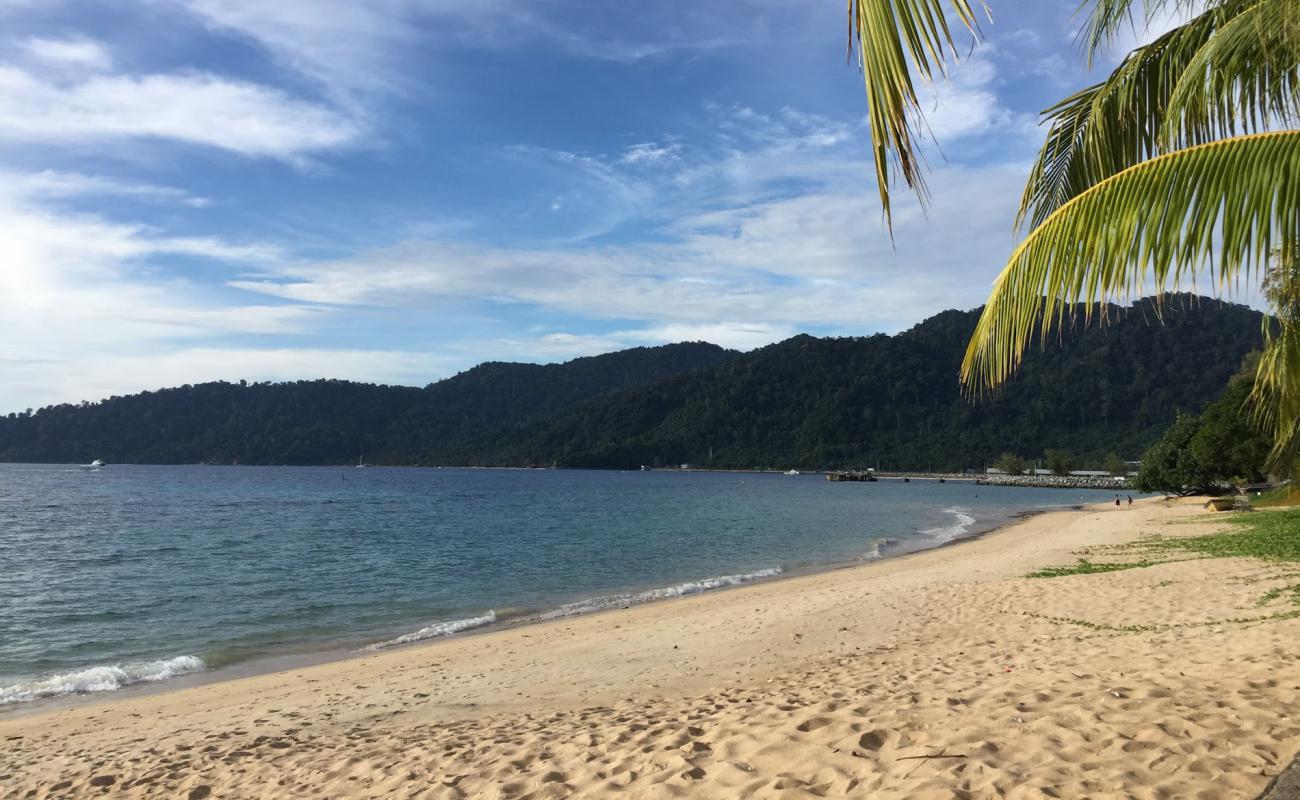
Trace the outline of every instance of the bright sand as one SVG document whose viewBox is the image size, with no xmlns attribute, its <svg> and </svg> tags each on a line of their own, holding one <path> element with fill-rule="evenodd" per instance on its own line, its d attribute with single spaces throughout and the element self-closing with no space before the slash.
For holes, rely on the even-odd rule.
<svg viewBox="0 0 1300 800">
<path fill-rule="evenodd" d="M 834 797 L 905 798 L 1030 797 L 1249 798 L 1300 749 L 1300 620 L 1229 622 L 1288 609 L 1286 598 L 1257 606 L 1267 589 L 1287 584 L 1284 567 L 1247 559 L 1187 560 L 1140 569 L 1045 579 L 1021 577 L 1036 567 L 1073 563 L 1081 548 L 1131 541 L 1142 534 L 1195 535 L 1218 525 L 1197 505 L 1144 501 L 1129 509 L 1044 514 L 971 542 L 879 563 L 616 611 L 458 638 L 300 669 L 0 720 L 0 797 L 123 796 L 245 798 L 276 797 Z"/>
</svg>

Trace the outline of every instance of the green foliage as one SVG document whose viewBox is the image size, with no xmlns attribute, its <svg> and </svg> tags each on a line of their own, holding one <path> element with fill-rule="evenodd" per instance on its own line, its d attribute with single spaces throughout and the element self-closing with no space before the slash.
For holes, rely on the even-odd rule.
<svg viewBox="0 0 1300 800">
<path fill-rule="evenodd" d="M 1277 507 L 1300 506 L 1300 485 L 1290 484 L 1264 492 L 1258 497 L 1251 498 L 1252 505 L 1256 508 L 1266 508 Z"/>
<path fill-rule="evenodd" d="M 1221 398 L 1209 404 L 1201 416 L 1181 414 L 1161 439 L 1145 453 L 1135 485 L 1141 491 L 1155 491 L 1177 494 L 1191 493 L 1212 494 L 1222 487 L 1235 483 L 1262 481 L 1262 471 L 1270 449 L 1270 439 L 1250 421 L 1242 407 L 1251 391 L 1250 381 L 1239 378 L 1230 383 Z"/>
<path fill-rule="evenodd" d="M 1161 325 L 1149 300 L 1128 308 L 1112 307 L 1110 329 L 1069 332 L 1052 352 L 1030 354 L 1016 380 L 977 404 L 968 402 L 953 379 L 979 312 L 946 311 L 899 335 L 825 339 L 802 335 L 740 356 L 706 344 L 640 349 L 557 365 L 486 364 L 422 389 L 325 381 L 247 385 L 212 383 L 122 397 L 83 406 L 67 405 L 0 419 L 0 460 L 176 463 L 353 464 L 359 454 L 375 464 L 546 465 L 631 468 L 688 463 L 711 467 L 850 468 L 873 466 L 908 470 L 982 468 L 1003 453 L 1039 453 L 1048 448 L 1068 450 L 1084 464 L 1098 464 L 1112 451 L 1133 459 L 1160 436 L 1180 408 L 1195 413 L 1220 394 L 1239 360 L 1258 343 L 1261 316 L 1242 306 L 1167 296 Z"/>
<path fill-rule="evenodd" d="M 993 465 L 1008 475 L 1017 476 L 1025 472 L 1027 465 L 1024 458 L 1008 452 L 1004 452 Z"/>
<path fill-rule="evenodd" d="M 1028 573 L 1026 577 L 1035 578 L 1050 578 L 1070 575 L 1093 574 L 1147 567 L 1159 562 L 1145 561 L 1131 562 L 1095 563 L 1081 557 L 1075 564 L 1066 566 L 1050 567 Z"/>
<path fill-rule="evenodd" d="M 1153 549 L 1180 550 L 1193 552 L 1212 557 L 1251 557 L 1277 561 L 1300 561 L 1300 508 L 1272 511 L 1262 511 L 1228 517 L 1234 529 L 1222 533 L 1200 536 L 1157 539 L 1146 544 Z"/>
<path fill-rule="evenodd" d="M 371 464 L 422 464 L 431 445 L 459 441 L 507 425 L 524 424 L 663 379 L 730 362 L 740 354 L 705 343 L 686 343 L 652 348 L 639 348 L 553 365 L 486 363 L 424 388 L 369 385 L 336 380 L 303 381 L 284 383 L 209 383 L 112 398 L 102 402 L 54 406 L 32 414 L 0 416 L 0 461 L 83 462 L 96 457 L 114 463 L 354 464 L 360 454 Z"/>
<path fill-rule="evenodd" d="M 1054 449 L 1048 449 L 1045 453 L 1045 462 L 1049 470 L 1055 475 L 1060 476 L 1067 476 L 1073 468 L 1074 464 L 1074 460 L 1072 455 L 1064 450 Z"/>
<path fill-rule="evenodd" d="M 1112 451 L 1106 456 L 1103 467 L 1111 476 L 1126 476 L 1129 470 L 1127 462 L 1121 457 Z"/>
</svg>

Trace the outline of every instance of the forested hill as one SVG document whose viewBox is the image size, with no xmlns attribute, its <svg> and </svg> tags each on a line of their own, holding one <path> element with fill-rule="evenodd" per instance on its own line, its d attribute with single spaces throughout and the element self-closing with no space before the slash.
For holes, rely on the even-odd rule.
<svg viewBox="0 0 1300 800">
<path fill-rule="evenodd" d="M 418 464 L 430 450 L 510 424 L 543 418 L 664 378 L 725 363 L 741 354 L 702 342 L 637 348 L 550 365 L 489 362 L 424 388 L 373 385 L 337 380 L 239 384 L 215 382 L 113 398 L 98 403 L 52 406 L 30 414 L 0 415 L 0 461 L 83 462 L 97 457 L 111 463 L 335 464 L 354 462 L 362 454 L 369 463 Z"/>
<path fill-rule="evenodd" d="M 425 388 L 377 386 L 339 381 L 244 384 L 210 383 L 0 418 L 0 461 L 72 462 L 97 458 L 119 463 L 342 464 L 363 455 L 373 464 L 626 466 L 692 464 L 704 467 L 821 468 L 876 465 L 898 469 L 955 469 L 981 466 L 1006 451 L 1037 458 L 1047 447 L 1069 450 L 1082 462 L 1098 463 L 1109 451 L 1134 459 L 1168 427 L 1178 409 L 1196 411 L 1219 395 L 1245 355 L 1260 344 L 1260 314 L 1247 308 L 1184 295 L 1166 298 L 1162 325 L 1150 300 L 1128 308 L 1111 307 L 1107 326 L 1064 332 L 1042 349 L 1033 348 L 1015 378 L 991 398 L 972 403 L 963 397 L 955 376 L 979 311 L 946 311 L 897 336 L 821 339 L 804 335 L 742 355 L 701 343 L 629 350 L 552 366 L 488 363 Z"/>
<path fill-rule="evenodd" d="M 1220 394 L 1245 355 L 1260 345 L 1260 314 L 1245 307 L 1184 295 L 1165 297 L 1162 326 L 1151 300 L 1126 308 L 1110 307 L 1107 326 L 1065 331 L 1042 348 L 1032 348 L 1015 378 L 992 397 L 974 403 L 962 396 L 956 373 L 979 311 L 942 313 L 897 336 L 826 339 L 802 336 L 752 352 L 716 368 L 660 381 L 544 421 L 504 429 L 451 447 L 432 449 L 427 458 L 434 463 L 518 464 L 555 462 L 571 466 L 631 467 L 688 463 L 709 468 L 758 466 L 813 468 L 864 466 L 914 470 L 979 467 L 1007 451 L 1033 458 L 1054 447 L 1074 453 L 1079 464 L 1100 464 L 1108 452 L 1136 460 L 1173 420 L 1177 409 L 1196 411 Z"/>
</svg>

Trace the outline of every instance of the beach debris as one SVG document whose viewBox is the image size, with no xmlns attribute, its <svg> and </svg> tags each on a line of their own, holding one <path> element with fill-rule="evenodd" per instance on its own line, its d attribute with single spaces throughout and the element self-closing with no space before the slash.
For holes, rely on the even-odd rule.
<svg viewBox="0 0 1300 800">
<path fill-rule="evenodd" d="M 908 756 L 902 756 L 895 759 L 899 761 L 906 760 L 942 759 L 943 758 L 968 758 L 969 756 L 965 754 L 951 754 L 944 751 L 934 754 L 928 754 Z"/>
</svg>

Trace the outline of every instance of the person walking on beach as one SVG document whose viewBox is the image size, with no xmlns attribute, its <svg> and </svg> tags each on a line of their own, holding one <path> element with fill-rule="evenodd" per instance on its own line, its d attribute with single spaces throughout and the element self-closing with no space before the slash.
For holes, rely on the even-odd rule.
<svg viewBox="0 0 1300 800">
<path fill-rule="evenodd" d="M 1116 494 L 1115 497 L 1115 506 L 1118 510 L 1121 506 L 1121 502 L 1118 494 Z"/>
<path fill-rule="evenodd" d="M 1133 499 L 1131 495 L 1127 495 L 1127 500 L 1128 506 L 1131 510 L 1131 507 L 1133 503 Z"/>
</svg>

